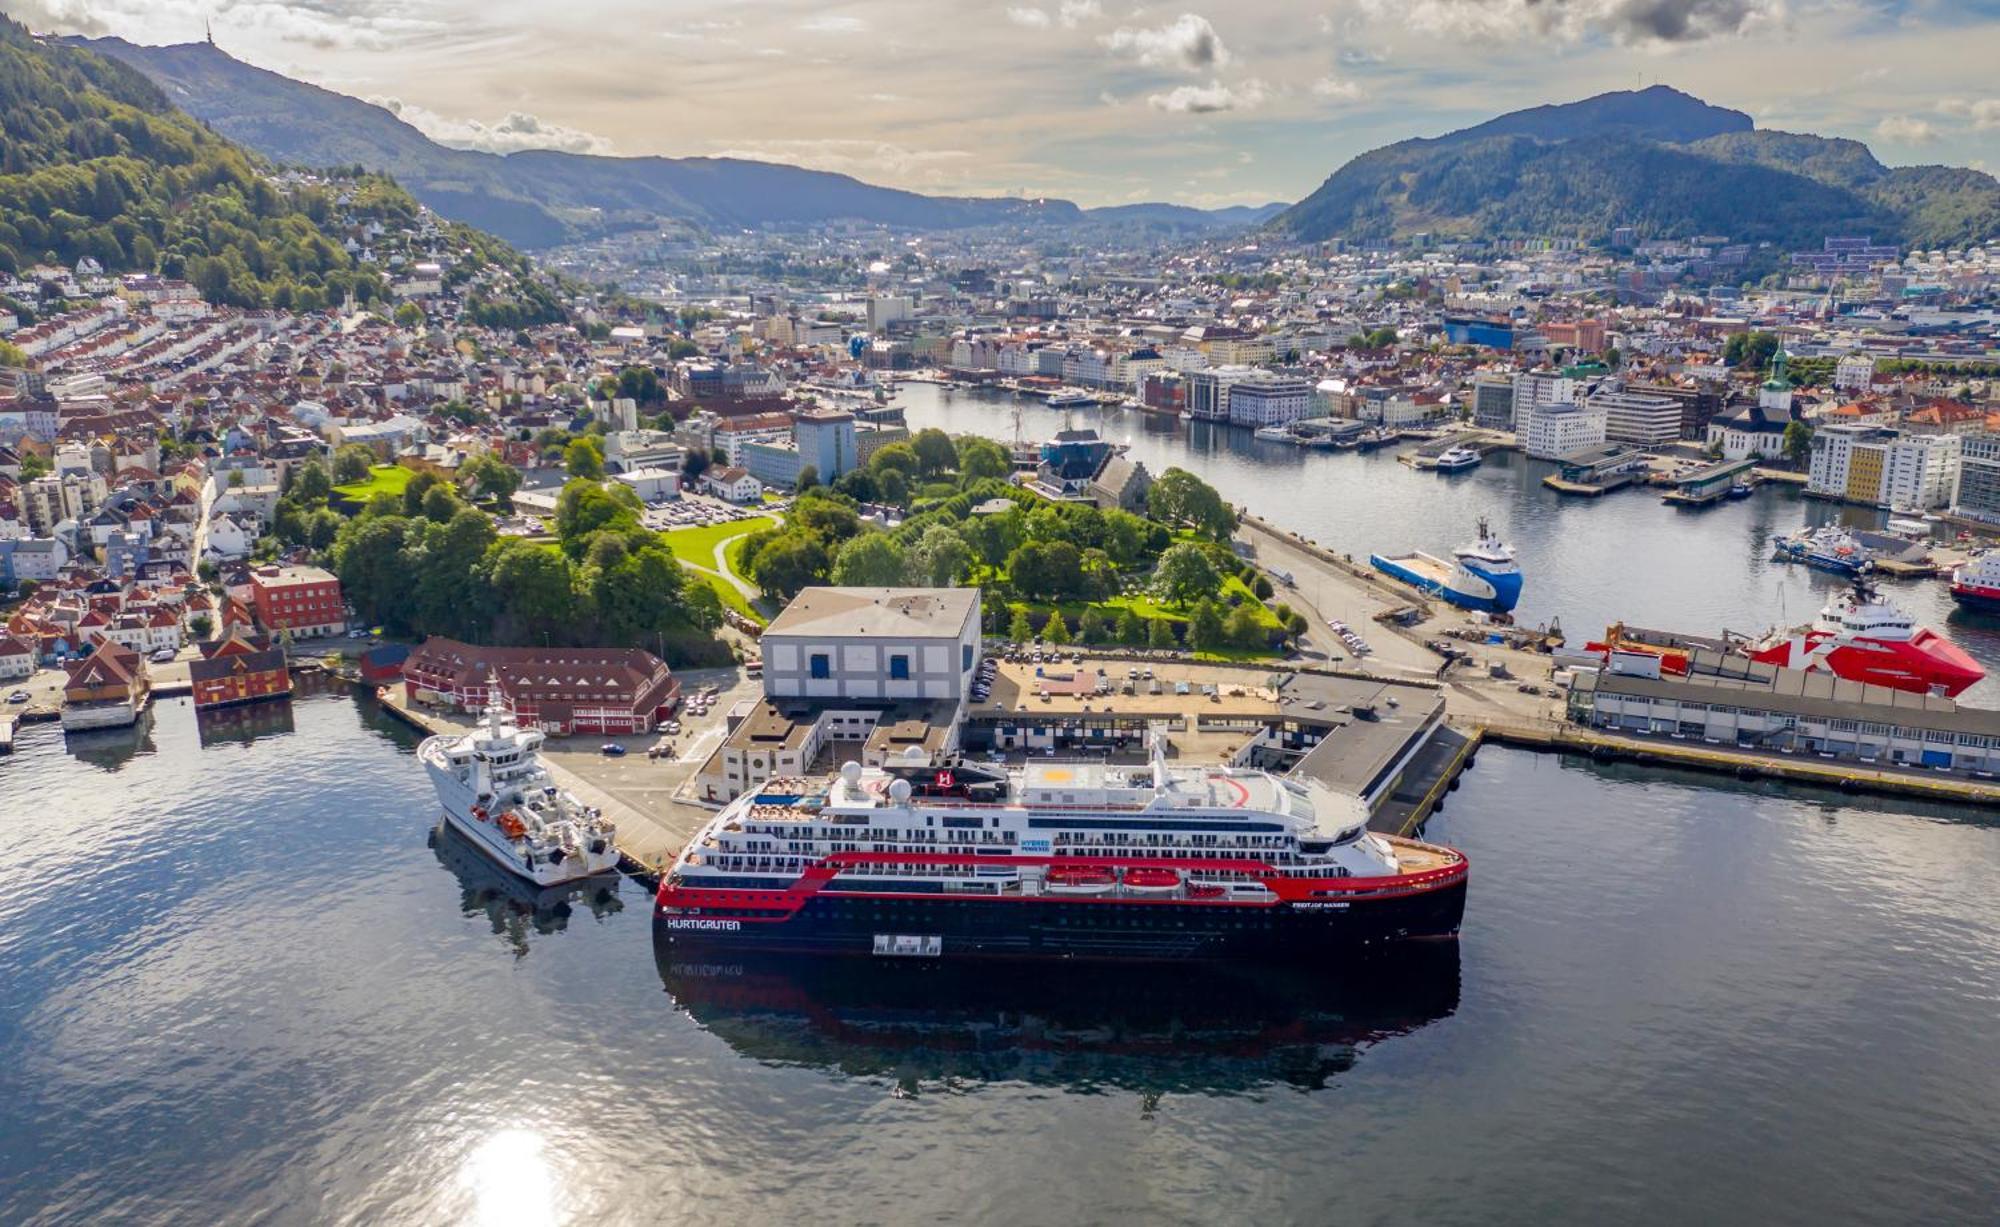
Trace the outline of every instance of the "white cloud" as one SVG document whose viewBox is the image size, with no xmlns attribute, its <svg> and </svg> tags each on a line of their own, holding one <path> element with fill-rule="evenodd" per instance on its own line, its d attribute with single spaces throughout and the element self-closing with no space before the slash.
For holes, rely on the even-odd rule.
<svg viewBox="0 0 2000 1227">
<path fill-rule="evenodd" d="M 1058 12 L 1058 19 L 1064 28 L 1073 29 L 1084 22 L 1100 19 L 1105 15 L 1099 0 L 1062 0 Z"/>
<path fill-rule="evenodd" d="M 95 37 L 113 33 L 102 13 L 88 0 L 6 0 L 0 9 L 35 32 L 79 34 Z"/>
<path fill-rule="evenodd" d="M 1876 134 L 1886 140 L 1909 145 L 1922 145 L 1934 142 L 1938 135 L 1934 126 L 1928 121 L 1905 116 L 1889 116 L 1881 120 L 1876 127 Z"/>
<path fill-rule="evenodd" d="M 1352 80 L 1329 75 L 1314 82 L 1311 87 L 1311 92 L 1318 97 L 1341 101 L 1357 101 L 1364 97 L 1365 91 L 1359 83 Z"/>
<path fill-rule="evenodd" d="M 1261 81 L 1253 78 L 1230 87 L 1213 80 L 1206 86 L 1183 85 L 1165 93 L 1150 95 L 1147 101 L 1152 108 L 1171 113 L 1200 114 L 1253 109 L 1264 102 L 1265 90 Z"/>
<path fill-rule="evenodd" d="M 1114 51 L 1131 53 L 1143 64 L 1150 66 L 1176 66 L 1189 71 L 1202 71 L 1228 64 L 1231 55 L 1208 18 L 1193 14 L 1183 14 L 1174 21 L 1158 28 L 1120 28 L 1099 40 Z"/>
<path fill-rule="evenodd" d="M 439 143 L 450 147 L 503 154 L 533 149 L 545 149 L 584 154 L 610 155 L 615 151 L 607 138 L 548 121 L 527 112 L 512 112 L 493 125 L 474 119 L 454 119 L 393 97 L 371 99 Z"/>
<path fill-rule="evenodd" d="M 1397 23 L 1419 33 L 1474 40 L 1554 39 L 1570 43 L 1602 37 L 1623 45 L 1655 45 L 1696 42 L 1717 37 L 1748 34 L 1784 24 L 1789 18 L 1788 0 L 1356 0 L 1360 11 L 1378 21 Z"/>
<path fill-rule="evenodd" d="M 1051 26 L 1053 20 L 1048 12 L 1037 7 L 1009 7 L 1006 11 L 1006 18 L 1014 24 L 1033 29 L 1046 29 Z"/>
<path fill-rule="evenodd" d="M 1945 99 L 1937 105 L 1939 113 L 1972 120 L 1974 128 L 1981 131 L 2000 128 L 2000 98 L 1970 99 Z"/>
<path fill-rule="evenodd" d="M 847 34 L 860 33 L 867 28 L 866 22 L 857 17 L 842 15 L 825 15 L 807 19 L 799 24 L 798 28 L 803 31 L 814 33 L 833 34 Z"/>
</svg>

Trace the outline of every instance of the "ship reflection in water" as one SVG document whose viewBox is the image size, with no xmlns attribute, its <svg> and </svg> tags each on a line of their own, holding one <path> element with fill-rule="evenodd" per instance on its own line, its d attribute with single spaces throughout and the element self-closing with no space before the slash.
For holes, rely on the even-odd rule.
<svg viewBox="0 0 2000 1227">
<path fill-rule="evenodd" d="M 624 903 L 619 894 L 620 875 L 614 871 L 541 888 L 499 867 L 473 843 L 441 820 L 430 832 L 428 843 L 438 861 L 457 878 L 461 893 L 460 908 L 466 917 L 484 913 L 495 936 L 502 938 L 518 958 L 527 955 L 532 937 L 547 937 L 564 931 L 580 908 L 597 920 L 623 911 Z"/>
<path fill-rule="evenodd" d="M 1461 995 L 1457 942 L 1412 944 L 1388 954 L 1305 967 L 1082 964 L 892 963 L 774 955 L 698 960 L 656 939 L 655 961 L 668 994 L 699 1024 L 751 1060 L 896 1079 L 900 1089 L 915 1090 L 930 1082 L 1020 1082 L 1083 1091 L 1114 1087 L 1153 1097 L 1166 1093 L 1234 1094 L 1274 1085 L 1317 1091 L 1356 1063 L 1367 1048 L 1452 1015 Z"/>
</svg>

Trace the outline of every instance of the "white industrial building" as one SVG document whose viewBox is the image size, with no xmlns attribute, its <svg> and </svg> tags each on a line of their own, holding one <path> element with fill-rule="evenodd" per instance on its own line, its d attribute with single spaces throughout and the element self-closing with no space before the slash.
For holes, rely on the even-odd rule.
<svg viewBox="0 0 2000 1227">
<path fill-rule="evenodd" d="M 766 629 L 761 639 L 766 696 L 829 699 L 961 701 L 978 657 L 980 638 L 980 596 L 978 588 L 877 588 L 815 587 L 804 589 Z"/>
<path fill-rule="evenodd" d="M 1527 411 L 1521 427 L 1521 435 L 1526 453 L 1530 458 L 1555 459 L 1605 442 L 1607 414 L 1604 408 L 1577 402 L 1554 402 L 1536 405 Z"/>
<path fill-rule="evenodd" d="M 1664 396 L 1618 390 L 1601 391 L 1590 396 L 1588 403 L 1593 409 L 1601 409 L 1606 415 L 1604 441 L 1650 448 L 1671 444 L 1679 439 L 1682 419 L 1682 405 L 1678 400 Z"/>
</svg>

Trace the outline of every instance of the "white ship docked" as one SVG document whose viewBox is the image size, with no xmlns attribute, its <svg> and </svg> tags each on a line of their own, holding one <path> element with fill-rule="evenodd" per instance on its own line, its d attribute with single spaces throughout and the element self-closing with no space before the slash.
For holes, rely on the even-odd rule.
<svg viewBox="0 0 2000 1227">
<path fill-rule="evenodd" d="M 496 687 L 482 726 L 465 734 L 432 736 L 419 745 L 418 756 L 432 780 L 448 821 L 503 867 L 538 885 L 549 886 L 616 869 L 618 859 L 613 823 L 556 786 L 537 756 L 545 735 L 538 730 L 522 730 L 502 713 Z"/>
<path fill-rule="evenodd" d="M 774 949 L 865 955 L 1198 958 L 1309 953 L 1324 947 L 1456 934 L 1463 910 L 1467 861 L 1452 849 L 1369 832 L 1366 805 L 1315 783 L 1230 767 L 1169 768 L 1156 736 L 1150 766 L 1035 761 L 1013 771 L 957 759 L 934 767 L 925 758 L 871 769 L 850 761 L 835 778 L 775 777 L 731 804 L 697 833 L 660 881 L 655 931 L 671 943 L 746 943 Z"/>
</svg>

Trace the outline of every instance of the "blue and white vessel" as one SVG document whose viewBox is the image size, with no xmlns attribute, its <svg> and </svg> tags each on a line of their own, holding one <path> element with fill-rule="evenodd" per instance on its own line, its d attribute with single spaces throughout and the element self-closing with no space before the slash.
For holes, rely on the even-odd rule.
<svg viewBox="0 0 2000 1227">
<path fill-rule="evenodd" d="M 1823 525 L 1816 528 L 1805 528 L 1793 533 L 1776 535 L 1773 539 L 1773 560 L 1799 563 L 1849 577 L 1865 575 L 1874 568 L 1873 552 L 1842 526 Z"/>
<path fill-rule="evenodd" d="M 1512 548 L 1493 535 L 1484 516 L 1478 521 L 1478 539 L 1456 549 L 1450 562 L 1422 552 L 1390 556 L 1370 555 L 1370 563 L 1377 569 L 1420 590 L 1462 607 L 1496 613 L 1508 613 L 1517 605 L 1524 580 Z"/>
</svg>

